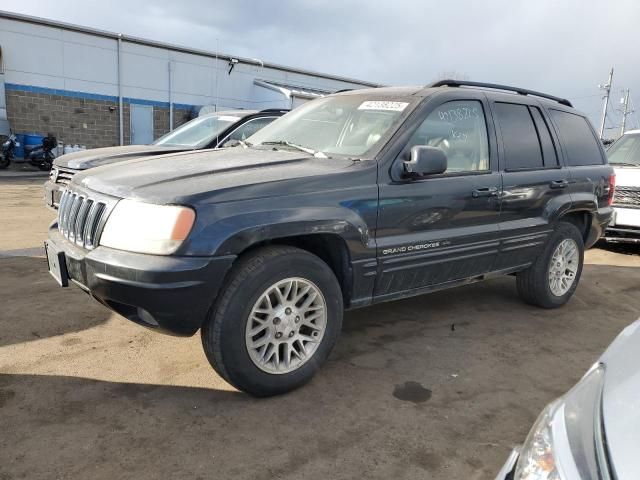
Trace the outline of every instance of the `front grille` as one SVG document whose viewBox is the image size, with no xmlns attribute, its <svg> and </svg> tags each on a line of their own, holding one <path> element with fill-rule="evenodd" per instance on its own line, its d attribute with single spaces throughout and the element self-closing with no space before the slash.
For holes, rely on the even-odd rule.
<svg viewBox="0 0 640 480">
<path fill-rule="evenodd" d="M 58 228 L 61 234 L 70 241 L 84 248 L 91 249 L 95 248 L 98 244 L 101 224 L 106 211 L 106 204 L 66 189 L 61 196 L 58 217 Z"/>
<path fill-rule="evenodd" d="M 640 187 L 626 186 L 617 186 L 615 189 L 614 199 L 613 204 L 617 206 L 640 206 Z"/>
<path fill-rule="evenodd" d="M 55 178 L 55 183 L 66 187 L 69 184 L 76 172 L 69 170 L 62 169 L 58 168 L 57 170 L 57 174 Z"/>
</svg>

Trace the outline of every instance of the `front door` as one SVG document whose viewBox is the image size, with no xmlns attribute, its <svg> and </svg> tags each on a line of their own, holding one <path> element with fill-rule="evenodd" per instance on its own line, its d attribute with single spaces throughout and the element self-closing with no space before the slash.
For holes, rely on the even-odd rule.
<svg viewBox="0 0 640 480">
<path fill-rule="evenodd" d="M 134 104 L 130 104 L 131 144 L 150 144 L 154 141 L 153 128 L 153 106 Z"/>
<path fill-rule="evenodd" d="M 497 254 L 500 210 L 501 176 L 498 170 L 494 132 L 485 97 L 483 93 L 467 92 L 464 100 L 446 100 L 451 95 L 439 95 L 423 108 L 424 112 L 414 122 L 415 129 L 389 171 L 389 166 L 381 165 L 379 177 L 379 213 L 377 231 L 378 272 L 374 295 L 380 299 L 414 293 L 439 285 L 480 275 L 492 270 Z M 447 155 L 448 165 L 446 173 L 418 180 L 402 179 L 402 163 L 410 154 L 411 146 L 424 145 L 441 148 Z"/>
</svg>

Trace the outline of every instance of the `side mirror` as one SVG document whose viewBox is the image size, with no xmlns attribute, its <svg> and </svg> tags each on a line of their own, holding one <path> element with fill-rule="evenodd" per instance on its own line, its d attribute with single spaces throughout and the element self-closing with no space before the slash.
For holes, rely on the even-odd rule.
<svg viewBox="0 0 640 480">
<path fill-rule="evenodd" d="M 444 173 L 447 169 L 447 157 L 444 151 L 438 148 L 429 146 L 418 145 L 412 147 L 410 160 L 403 161 L 404 171 L 404 176 L 411 178 L 419 178 Z"/>
</svg>

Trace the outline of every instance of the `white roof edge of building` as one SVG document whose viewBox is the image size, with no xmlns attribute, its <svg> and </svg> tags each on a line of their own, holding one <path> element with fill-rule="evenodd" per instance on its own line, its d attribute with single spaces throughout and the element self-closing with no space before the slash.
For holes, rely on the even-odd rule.
<svg viewBox="0 0 640 480">
<path fill-rule="evenodd" d="M 313 76 L 326 79 L 351 83 L 368 87 L 379 87 L 384 85 L 371 82 L 308 70 L 301 69 L 273 63 L 266 62 L 253 58 L 246 58 L 222 53 L 203 50 L 126 35 L 49 19 L 23 14 L 0 10 L 0 18 L 2 18 L 58 28 L 114 39 L 120 38 L 124 41 L 153 47 L 166 49 L 183 53 L 187 53 L 225 60 L 237 59 L 241 63 L 260 66 L 288 72 Z"/>
</svg>

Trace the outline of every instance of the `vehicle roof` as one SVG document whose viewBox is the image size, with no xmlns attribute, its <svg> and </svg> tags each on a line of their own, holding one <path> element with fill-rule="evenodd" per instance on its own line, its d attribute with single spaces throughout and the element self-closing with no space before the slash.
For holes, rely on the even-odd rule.
<svg viewBox="0 0 640 480">
<path fill-rule="evenodd" d="M 420 94 L 424 90 L 424 86 L 397 86 L 393 87 L 368 88 L 340 91 L 332 95 L 378 95 L 401 96 L 407 96 Z"/>
<path fill-rule="evenodd" d="M 236 116 L 241 118 L 259 113 L 261 112 L 257 110 L 228 110 L 224 111 L 220 111 L 207 113 L 200 117 L 215 116 Z"/>
<path fill-rule="evenodd" d="M 640 134 L 640 129 L 635 129 L 633 130 L 628 130 L 624 132 L 624 135 L 633 134 Z"/>
<path fill-rule="evenodd" d="M 513 91 L 487 87 L 467 85 L 459 86 L 406 86 L 386 87 L 357 89 L 346 91 L 337 92 L 333 95 L 377 95 L 400 96 L 411 96 L 426 97 L 447 89 L 451 90 L 460 89 L 475 91 L 480 91 L 488 94 L 493 98 L 500 98 L 505 101 L 516 98 L 532 98 L 548 107 L 561 109 L 575 111 L 575 107 L 570 107 L 555 100 L 536 95 L 535 92 L 529 92 L 531 95 L 525 95 Z"/>
</svg>

